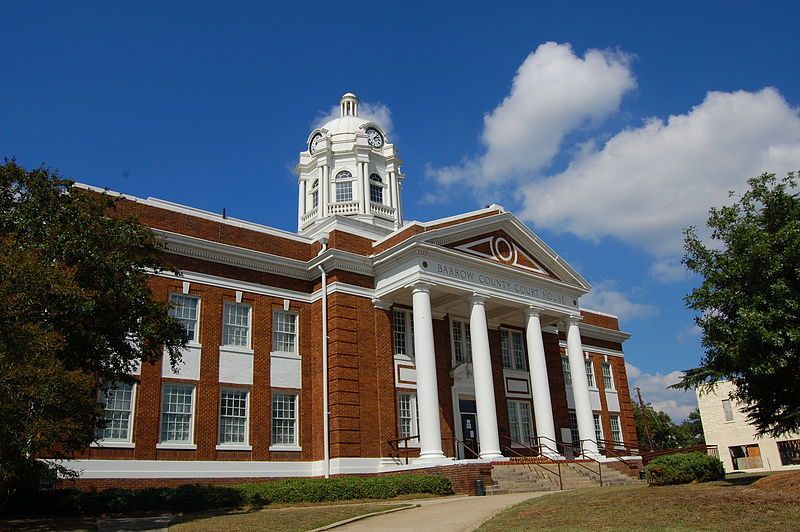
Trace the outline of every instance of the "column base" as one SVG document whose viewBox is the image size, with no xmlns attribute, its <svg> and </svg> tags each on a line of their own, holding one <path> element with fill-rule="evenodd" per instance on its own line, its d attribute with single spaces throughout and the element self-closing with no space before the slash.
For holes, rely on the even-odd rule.
<svg viewBox="0 0 800 532">
<path fill-rule="evenodd" d="M 506 459 L 499 450 L 495 451 L 488 451 L 480 453 L 480 458 L 484 460 L 493 460 Z"/>
<path fill-rule="evenodd" d="M 453 458 L 447 457 L 441 452 L 438 453 L 429 453 L 421 454 L 414 462 L 414 464 L 440 464 L 454 461 Z"/>
</svg>

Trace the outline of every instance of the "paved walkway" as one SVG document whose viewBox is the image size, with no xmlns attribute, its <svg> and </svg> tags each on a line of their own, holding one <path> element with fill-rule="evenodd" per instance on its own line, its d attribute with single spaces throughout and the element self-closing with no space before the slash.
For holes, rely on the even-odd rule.
<svg viewBox="0 0 800 532">
<path fill-rule="evenodd" d="M 534 493 L 522 493 L 477 497 L 469 497 L 463 496 L 420 500 L 416 501 L 421 507 L 367 518 L 336 528 L 335 531 L 412 531 L 417 532 L 427 530 L 454 532 L 472 532 L 484 522 L 509 507 L 530 499 L 550 494 L 551 492 L 536 492 Z"/>
</svg>

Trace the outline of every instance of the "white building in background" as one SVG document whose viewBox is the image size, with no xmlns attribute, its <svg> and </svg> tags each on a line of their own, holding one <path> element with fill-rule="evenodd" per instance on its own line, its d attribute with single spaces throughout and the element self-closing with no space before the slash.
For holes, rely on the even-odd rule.
<svg viewBox="0 0 800 532">
<path fill-rule="evenodd" d="M 718 446 L 719 455 L 728 473 L 736 471 L 762 471 L 788 469 L 800 469 L 800 434 L 793 433 L 777 438 L 772 438 L 767 436 L 757 437 L 755 427 L 749 423 L 740 403 L 730 396 L 735 388 L 732 382 L 724 381 L 718 384 L 713 392 L 698 392 L 698 402 L 706 444 Z"/>
</svg>

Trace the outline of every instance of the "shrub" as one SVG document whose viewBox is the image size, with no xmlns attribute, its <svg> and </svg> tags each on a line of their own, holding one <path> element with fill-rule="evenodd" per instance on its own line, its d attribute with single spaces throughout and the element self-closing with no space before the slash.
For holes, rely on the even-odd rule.
<svg viewBox="0 0 800 532">
<path fill-rule="evenodd" d="M 725 473 L 722 462 L 717 458 L 703 453 L 694 452 L 690 453 L 680 453 L 662 456 L 654 459 L 646 467 L 646 477 L 650 485 L 665 485 L 689 483 L 694 481 L 703 482 L 724 478 Z"/>
<path fill-rule="evenodd" d="M 85 492 L 73 489 L 45 490 L 14 498 L 5 509 L 9 512 L 18 515 L 96 515 L 106 513 L 122 513 L 169 510 L 174 512 L 206 510 L 247 506 L 259 507 L 275 503 L 295 504 L 300 503 L 328 502 L 359 499 L 385 499 L 407 494 L 424 493 L 443 495 L 452 494 L 452 485 L 449 478 L 439 475 L 420 474 L 416 475 L 405 474 L 379 477 L 343 477 L 327 479 L 315 478 L 299 478 L 224 486 L 189 484 L 173 488 L 152 488 L 133 490 L 114 489 Z"/>
</svg>

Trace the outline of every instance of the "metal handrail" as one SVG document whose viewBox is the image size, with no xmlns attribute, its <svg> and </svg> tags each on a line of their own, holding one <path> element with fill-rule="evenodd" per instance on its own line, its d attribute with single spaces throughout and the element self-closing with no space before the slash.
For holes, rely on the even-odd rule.
<svg viewBox="0 0 800 532">
<path fill-rule="evenodd" d="M 516 444 L 542 456 L 541 449 L 535 449 L 532 447 L 514 440 L 508 436 L 500 435 L 500 439 L 505 439 L 509 441 L 511 445 L 505 448 L 508 451 L 515 454 L 520 457 L 526 458 L 526 456 L 521 454 L 518 450 L 513 449 L 513 445 Z M 557 471 L 553 471 L 542 463 L 531 462 L 524 465 L 535 465 L 557 476 L 559 484 L 559 489 L 563 491 L 563 481 L 561 471 L 561 463 L 554 461 L 557 467 Z"/>
<path fill-rule="evenodd" d="M 409 452 L 417 449 L 417 447 L 409 447 L 408 442 L 412 440 L 419 440 L 419 435 L 404 437 L 387 440 L 388 445 L 392 448 L 397 456 L 392 456 L 392 458 L 402 459 L 400 455 L 402 451 L 404 454 L 405 464 L 408 465 L 409 461 Z M 404 444 L 402 448 L 398 445 L 402 442 Z"/>
<path fill-rule="evenodd" d="M 457 457 L 458 453 L 458 445 L 460 445 L 465 451 L 469 451 L 471 453 L 476 457 L 479 457 L 480 455 L 478 451 L 470 447 L 464 442 L 454 437 L 442 437 L 442 441 L 450 441 L 452 440 L 455 444 L 454 451 Z"/>
<path fill-rule="evenodd" d="M 585 460 L 595 463 L 598 467 L 598 470 L 596 471 L 577 460 L 569 462 L 588 471 L 592 474 L 597 474 L 601 488 L 603 486 L 602 465 L 599 461 L 587 456 L 583 453 L 583 441 L 589 441 L 587 440 L 583 440 L 576 446 L 562 442 L 559 443 L 551 438 L 543 436 L 536 437 L 541 440 L 542 439 L 548 440 L 554 443 L 558 449 L 560 445 L 562 449 L 570 447 L 573 451 L 573 455 L 575 455 L 574 449 L 578 449 L 580 451 L 577 455 L 583 456 Z M 539 445 L 548 448 L 550 448 L 539 441 Z M 562 450 L 560 454 L 565 454 Z"/>
</svg>

